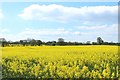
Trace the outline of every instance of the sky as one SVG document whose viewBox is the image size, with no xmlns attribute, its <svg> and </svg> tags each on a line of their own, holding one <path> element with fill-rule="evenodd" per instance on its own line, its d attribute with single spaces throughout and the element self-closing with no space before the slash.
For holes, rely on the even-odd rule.
<svg viewBox="0 0 120 80">
<path fill-rule="evenodd" d="M 10 40 L 15 41 L 26 39 L 28 38 L 39 39 L 43 41 L 53 41 L 53 40 L 57 41 L 59 37 L 65 39 L 65 41 L 74 41 L 81 42 L 92 41 L 96 41 L 96 37 L 100 37 L 105 41 L 112 42 L 110 41 L 117 42 L 118 40 L 118 25 L 117 21 L 118 13 L 118 3 L 116 2 L 4 2 L 0 4 L 0 37 L 4 37 L 6 40 Z"/>
<path fill-rule="evenodd" d="M 0 2 L 119 2 L 119 0 L 0 0 Z"/>
</svg>

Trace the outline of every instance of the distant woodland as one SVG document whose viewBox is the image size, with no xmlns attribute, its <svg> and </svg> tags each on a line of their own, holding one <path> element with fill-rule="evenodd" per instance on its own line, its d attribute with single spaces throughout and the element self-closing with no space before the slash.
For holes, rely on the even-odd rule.
<svg viewBox="0 0 120 80">
<path fill-rule="evenodd" d="M 16 46 L 40 46 L 44 45 L 49 46 L 74 46 L 79 45 L 77 46 L 82 45 L 120 45 L 120 43 L 108 42 L 104 42 L 104 41 L 101 37 L 97 37 L 96 42 L 87 41 L 86 43 L 80 42 L 72 42 L 68 41 L 70 42 L 65 42 L 63 38 L 58 38 L 58 41 L 50 41 L 46 42 L 39 40 L 31 39 L 29 38 L 25 40 L 13 41 L 8 41 L 4 38 L 0 38 L 0 42 L 2 47 L 6 47 L 7 46 L 11 47 Z"/>
</svg>

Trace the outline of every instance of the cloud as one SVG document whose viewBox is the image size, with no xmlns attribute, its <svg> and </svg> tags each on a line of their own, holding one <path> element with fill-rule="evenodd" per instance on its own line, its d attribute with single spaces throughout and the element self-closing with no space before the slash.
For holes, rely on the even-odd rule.
<svg viewBox="0 0 120 80">
<path fill-rule="evenodd" d="M 98 36 L 102 37 L 104 40 L 109 41 L 117 41 L 118 39 L 117 40 L 118 36 L 118 24 L 107 25 L 107 24 L 105 25 L 89 26 L 80 26 L 74 27 L 74 29 L 57 28 L 45 29 L 47 28 L 42 29 L 28 28 L 26 28 L 22 31 L 16 33 L 12 33 L 14 32 L 9 30 L 10 29 L 4 28 L 0 28 L 1 32 L 0 30 L 0 37 L 3 37 L 7 39 L 8 40 L 18 40 L 30 38 L 39 39 L 47 41 L 52 40 L 56 40 L 60 37 L 61 37 L 68 41 L 88 41 L 86 40 L 91 41 L 95 41 Z"/>
<path fill-rule="evenodd" d="M 3 19 L 4 17 L 2 9 L 0 9 L 0 19 Z"/>
<path fill-rule="evenodd" d="M 106 25 L 90 26 L 82 26 L 82 27 L 80 26 L 73 30 L 71 29 L 57 28 L 59 29 L 39 29 L 27 28 L 22 31 L 15 33 L 9 33 L 13 31 L 11 31 L 8 33 L 7 34 L 8 30 L 9 29 L 4 29 L 0 30 L 3 32 L 0 33 L 0 37 L 3 37 L 7 39 L 8 40 L 18 40 L 30 38 L 39 39 L 43 41 L 47 41 L 56 40 L 60 37 L 64 38 L 67 41 L 80 41 L 78 42 L 84 41 L 82 42 L 91 41 L 96 41 L 96 38 L 99 36 L 103 38 L 103 40 L 108 41 L 116 41 L 117 43 L 118 38 L 117 40 L 118 36 L 118 24 L 113 24 L 111 25 Z"/>
<path fill-rule="evenodd" d="M 15 33 L 14 33 L 11 31 L 10 30 L 1 28 L 0 37 L 4 37 L 5 38 L 8 40 L 13 40 L 14 41 L 24 39 L 31 38 L 44 40 L 45 41 L 56 40 L 60 37 L 62 37 L 66 39 L 66 41 L 68 37 L 71 37 L 72 39 L 72 36 L 79 36 L 80 34 L 80 32 L 78 31 L 74 31 L 70 29 L 59 28 L 57 29 L 40 29 L 26 28 L 22 31 Z"/>
<path fill-rule="evenodd" d="M 96 22 L 100 23 L 104 23 L 108 22 L 115 23 L 117 22 L 117 18 L 118 6 L 92 6 L 86 7 L 88 6 L 78 7 L 68 7 L 61 5 L 54 4 L 48 5 L 42 5 L 34 4 L 29 6 L 25 8 L 24 7 L 23 13 L 19 14 L 18 16 L 25 20 L 37 20 L 52 21 L 64 22 L 73 21 L 77 21 L 85 23 L 87 22 L 88 23 L 93 22 L 91 23 L 96 23 Z"/>
<path fill-rule="evenodd" d="M 110 25 L 105 25 L 91 26 L 79 26 L 75 27 L 82 31 L 84 31 L 88 33 L 91 32 L 89 33 L 94 33 L 101 34 L 101 33 L 104 34 L 117 34 L 118 32 L 118 24 L 114 24 Z M 94 35 L 95 35 L 96 34 L 94 34 Z"/>
<path fill-rule="evenodd" d="M 113 31 L 113 32 L 117 32 L 118 30 L 118 24 L 107 25 L 106 23 L 106 25 L 102 25 L 92 26 L 79 26 L 75 27 L 77 28 L 83 31 L 83 30 L 86 31 L 93 31 L 91 32 L 96 31 L 99 32 L 97 31 L 101 32 L 105 30 L 108 31 L 106 33 Z"/>
<path fill-rule="evenodd" d="M 63 35 L 68 34 L 71 32 L 64 29 L 33 29 L 27 28 L 22 32 L 21 31 L 20 35 L 62 35 L 65 34 Z"/>
<path fill-rule="evenodd" d="M 79 31 L 75 31 L 67 29 L 62 28 L 54 29 L 34 29 L 26 28 L 26 29 L 18 34 L 20 36 L 24 37 L 25 38 L 29 38 L 27 37 L 32 38 L 37 38 L 35 39 L 43 38 L 47 38 L 48 40 L 55 39 L 59 37 L 63 37 L 66 38 L 70 36 L 76 36 L 80 35 L 80 32 Z"/>
<path fill-rule="evenodd" d="M 20 36 L 26 38 L 30 37 L 31 38 L 39 39 L 40 37 L 40 39 L 43 38 L 48 40 L 52 40 L 52 39 L 54 40 L 60 37 L 63 37 L 65 40 L 72 41 L 70 40 L 75 41 L 73 40 L 80 41 L 85 41 L 89 40 L 92 41 L 97 40 L 95 39 L 99 36 L 106 40 L 107 41 L 111 41 L 109 40 L 113 41 L 117 40 L 118 29 L 118 25 L 117 24 L 114 24 L 110 25 L 106 25 L 90 26 L 82 26 L 82 28 L 78 27 L 77 26 L 76 30 L 66 29 L 62 28 L 54 29 L 33 29 L 27 28 L 23 31 L 18 34 Z"/>
<path fill-rule="evenodd" d="M 9 31 L 9 29 L 4 28 L 0 28 L 0 33 L 8 33 Z"/>
<path fill-rule="evenodd" d="M 79 31 L 68 29 L 61 28 L 55 29 L 35 29 L 27 28 L 23 31 L 21 32 L 16 36 L 20 36 L 22 37 L 18 39 L 25 39 L 29 38 L 40 39 L 44 41 L 47 41 L 56 40 L 61 37 L 65 39 L 65 41 L 78 41 L 77 37 L 78 38 L 80 35 L 81 37 L 81 32 Z"/>
<path fill-rule="evenodd" d="M 73 34 L 81 36 L 81 32 L 80 31 L 77 31 L 73 32 Z"/>
<path fill-rule="evenodd" d="M 87 40 L 87 39 L 91 41 L 95 41 L 98 36 L 102 37 L 105 41 L 116 41 L 117 43 L 118 39 L 118 24 L 114 24 L 110 25 L 106 25 L 92 26 L 85 26 L 79 27 L 81 26 L 77 27 L 81 32 L 82 36 L 81 34 L 81 38 L 85 39 L 83 40 Z"/>
<path fill-rule="evenodd" d="M 108 26 L 106 25 L 101 25 L 97 26 L 78 26 L 77 28 L 81 30 L 95 30 L 104 29 Z"/>
</svg>

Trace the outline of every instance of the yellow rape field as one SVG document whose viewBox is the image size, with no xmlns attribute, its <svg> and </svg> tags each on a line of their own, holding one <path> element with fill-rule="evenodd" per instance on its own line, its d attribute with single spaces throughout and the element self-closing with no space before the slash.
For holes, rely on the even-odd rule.
<svg viewBox="0 0 120 80">
<path fill-rule="evenodd" d="M 100 46 L 35 46 L 17 47 L 3 47 L 2 50 L 2 70 L 3 78 L 91 78 L 89 79 L 98 78 L 118 78 L 119 73 L 118 70 L 118 46 L 103 46 L 98 45 Z"/>
</svg>

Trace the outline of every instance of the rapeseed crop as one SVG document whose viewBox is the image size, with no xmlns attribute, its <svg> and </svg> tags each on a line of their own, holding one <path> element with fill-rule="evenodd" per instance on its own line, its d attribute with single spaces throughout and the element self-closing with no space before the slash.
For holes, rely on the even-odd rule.
<svg viewBox="0 0 120 80">
<path fill-rule="evenodd" d="M 28 46 L 26 47 L 3 47 L 2 50 L 2 72 L 3 78 L 92 78 L 90 79 L 97 78 L 118 78 L 119 73 L 118 70 L 118 46 L 39 46 L 31 47 L 33 46 Z"/>
</svg>

